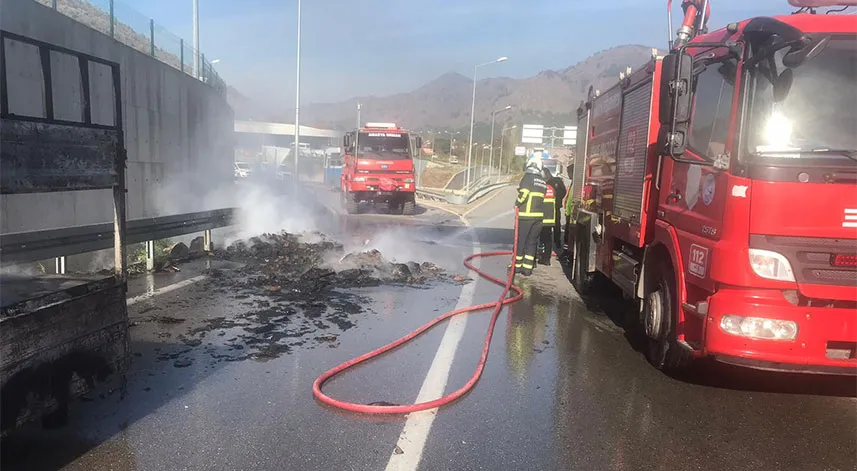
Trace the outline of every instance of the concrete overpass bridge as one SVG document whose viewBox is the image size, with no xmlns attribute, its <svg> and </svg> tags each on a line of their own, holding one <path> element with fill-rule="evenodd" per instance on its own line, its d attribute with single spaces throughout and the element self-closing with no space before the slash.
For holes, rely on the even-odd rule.
<svg viewBox="0 0 857 471">
<path fill-rule="evenodd" d="M 235 120 L 234 128 L 236 147 L 249 150 L 258 149 L 262 146 L 292 147 L 294 140 L 295 124 Z M 340 145 L 343 132 L 300 125 L 300 140 L 314 148 L 320 148 Z"/>
</svg>

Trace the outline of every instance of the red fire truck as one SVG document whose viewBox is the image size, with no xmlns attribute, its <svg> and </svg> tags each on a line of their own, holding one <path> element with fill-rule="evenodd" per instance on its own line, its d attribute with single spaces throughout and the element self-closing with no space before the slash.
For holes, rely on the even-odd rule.
<svg viewBox="0 0 857 471">
<path fill-rule="evenodd" d="M 857 67 L 857 22 L 854 15 L 816 14 L 818 8 L 857 4 L 855 0 L 789 0 L 800 11 L 788 16 L 751 18 L 708 33 L 708 0 L 684 0 L 685 18 L 669 53 L 662 57 L 654 50 L 652 59 L 636 71 L 627 70 L 616 85 L 605 91 L 592 90 L 578 111 L 577 161 L 572 174 L 572 230 L 567 242 L 572 250 L 572 283 L 584 294 L 598 278 L 609 280 L 641 306 L 628 321 L 646 339 L 648 360 L 659 369 L 678 369 L 699 356 L 762 370 L 857 375 Z"/>
<path fill-rule="evenodd" d="M 342 195 L 344 206 L 349 214 L 359 214 L 360 202 L 379 203 L 386 203 L 391 212 L 398 214 L 413 215 L 415 208 L 415 180 L 413 160 L 413 150 L 421 148 L 421 137 L 415 137 L 413 148 L 409 133 L 392 123 L 367 123 L 362 129 L 351 131 L 344 136 L 343 143 L 345 162 L 341 177 Z"/>
</svg>

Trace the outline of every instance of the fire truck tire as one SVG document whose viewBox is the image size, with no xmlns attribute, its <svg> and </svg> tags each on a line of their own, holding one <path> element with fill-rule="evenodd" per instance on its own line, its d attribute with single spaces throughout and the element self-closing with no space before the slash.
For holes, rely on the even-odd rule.
<svg viewBox="0 0 857 471">
<path fill-rule="evenodd" d="M 644 300 L 641 329 L 646 341 L 645 353 L 648 360 L 655 368 L 671 374 L 676 373 L 687 367 L 692 358 L 689 353 L 678 344 L 675 333 L 677 317 L 676 284 L 674 272 L 670 265 L 662 262 L 652 273 L 652 288 Z"/>
<path fill-rule="evenodd" d="M 415 202 L 411 197 L 402 203 L 401 208 L 402 211 L 401 214 L 411 216 L 409 215 L 414 215 L 415 211 Z"/>
<path fill-rule="evenodd" d="M 359 207 L 357 199 L 348 192 L 344 192 L 343 197 L 345 205 L 346 212 L 349 214 L 359 214 Z"/>
<path fill-rule="evenodd" d="M 577 235 L 574 239 L 573 245 L 572 262 L 572 284 L 579 294 L 583 296 L 589 294 L 593 291 L 596 274 L 587 272 L 580 260 L 584 257 L 588 257 L 588 253 L 583 246 L 581 233 L 584 231 L 578 228 Z"/>
</svg>

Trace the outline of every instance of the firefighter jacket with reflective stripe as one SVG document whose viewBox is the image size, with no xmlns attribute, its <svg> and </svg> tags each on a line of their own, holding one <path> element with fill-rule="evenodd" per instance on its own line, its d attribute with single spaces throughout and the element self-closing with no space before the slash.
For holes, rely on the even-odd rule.
<svg viewBox="0 0 857 471">
<path fill-rule="evenodd" d="M 543 224 L 554 224 L 556 219 L 555 213 L 556 209 L 556 197 L 554 187 L 547 183 L 544 199 L 543 212 Z"/>
<path fill-rule="evenodd" d="M 543 209 L 545 193 L 547 190 L 547 186 L 543 178 L 537 175 L 529 173 L 525 173 L 519 185 L 516 205 L 519 210 L 518 216 L 521 218 L 534 219 L 543 219 L 544 215 Z"/>
<path fill-rule="evenodd" d="M 570 218 L 572 213 L 573 199 L 572 194 L 571 196 L 570 192 L 566 195 L 565 206 L 565 213 L 567 218 Z"/>
</svg>

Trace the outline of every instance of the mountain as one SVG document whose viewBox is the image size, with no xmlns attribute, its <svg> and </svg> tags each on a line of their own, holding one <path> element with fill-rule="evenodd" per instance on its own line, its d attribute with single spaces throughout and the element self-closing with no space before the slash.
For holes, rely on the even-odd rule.
<svg viewBox="0 0 857 471">
<path fill-rule="evenodd" d="M 547 70 L 525 79 L 493 78 L 479 80 L 475 111 L 476 123 L 490 122 L 491 111 L 513 104 L 513 110 L 504 114 L 503 119 L 515 123 L 528 120 L 547 125 L 574 124 L 577 107 L 591 84 L 602 90 L 617 82 L 619 73 L 629 66 L 637 68 L 650 59 L 653 48 L 639 45 L 625 45 L 598 52 L 581 62 L 562 70 Z M 302 106 L 301 115 L 307 125 L 344 130 L 353 127 L 356 119 L 356 104 L 362 103 L 361 115 L 364 121 L 391 121 L 411 129 L 435 128 L 446 129 L 462 129 L 469 126 L 472 88 L 472 79 L 457 73 L 447 73 L 410 92 L 381 97 L 359 97 L 336 103 L 319 103 Z M 286 117 L 282 117 L 285 122 L 291 121 Z"/>
<path fill-rule="evenodd" d="M 272 114 L 249 97 L 243 94 L 238 90 L 231 86 L 227 86 L 227 100 L 229 104 L 233 109 L 236 120 L 243 120 L 264 121 L 271 120 L 278 121 Z"/>
</svg>

